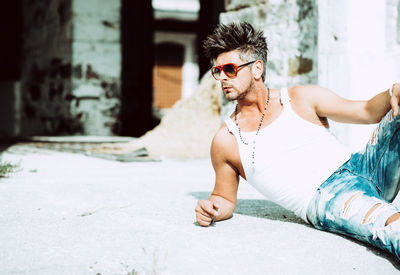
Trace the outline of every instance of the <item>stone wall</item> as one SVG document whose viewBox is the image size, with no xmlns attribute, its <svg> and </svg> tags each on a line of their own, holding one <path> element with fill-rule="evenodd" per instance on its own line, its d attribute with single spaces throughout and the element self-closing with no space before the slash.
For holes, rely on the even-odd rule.
<svg viewBox="0 0 400 275">
<path fill-rule="evenodd" d="M 43 0 L 37 1 L 23 0 L 23 38 L 21 84 L 22 100 L 22 135 L 43 135 L 55 133 L 66 133 L 82 131 L 82 125 L 79 118 L 72 117 L 69 111 L 69 104 L 66 104 L 71 90 L 72 56 L 72 23 L 71 0 Z"/>
<path fill-rule="evenodd" d="M 23 105 L 22 112 L 22 135 L 53 135 L 74 134 L 97 135 L 111 135 L 117 127 L 119 107 L 120 71 L 119 14 L 120 0 L 107 1 L 95 0 L 41 0 L 37 1 L 23 0 L 23 47 L 21 83 L 21 88 Z"/>
<path fill-rule="evenodd" d="M 89 135 L 111 135 L 117 132 L 118 128 L 118 118 L 120 107 L 120 86 L 121 64 L 120 27 L 119 21 L 120 17 L 120 0 L 87 0 L 83 1 L 79 0 L 74 0 L 72 5 L 73 15 L 73 27 L 72 58 L 73 66 L 71 107 L 70 111 L 74 117 L 79 116 L 83 126 L 83 130 L 82 134 Z"/>
<path fill-rule="evenodd" d="M 299 83 L 308 84 L 313 84 L 317 83 L 318 77 L 318 53 L 317 49 L 318 29 L 318 15 L 315 0 L 272 0 L 268 1 L 262 0 L 253 0 L 249 1 L 239 0 L 226 0 L 225 3 L 226 12 L 220 14 L 220 22 L 226 24 L 232 22 L 246 21 L 258 28 L 263 29 L 266 36 L 269 47 L 269 56 L 267 67 L 266 84 L 271 87 L 277 87 L 288 86 Z M 223 117 L 226 117 L 232 109 L 232 103 L 222 107 Z"/>
</svg>

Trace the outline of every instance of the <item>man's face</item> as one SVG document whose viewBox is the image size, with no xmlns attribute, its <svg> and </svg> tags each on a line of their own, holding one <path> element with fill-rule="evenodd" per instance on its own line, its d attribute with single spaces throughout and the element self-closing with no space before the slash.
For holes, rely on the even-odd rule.
<svg viewBox="0 0 400 275">
<path fill-rule="evenodd" d="M 232 101 L 244 97 L 250 87 L 252 83 L 253 77 L 251 70 L 251 66 L 244 66 L 239 69 L 236 76 L 232 78 L 228 77 L 221 69 L 219 80 L 221 84 L 221 87 L 227 100 Z M 239 56 L 239 52 L 235 50 L 220 54 L 216 60 L 216 66 L 223 65 L 229 63 L 233 63 L 238 66 L 243 64 L 247 62 L 242 60 Z"/>
</svg>

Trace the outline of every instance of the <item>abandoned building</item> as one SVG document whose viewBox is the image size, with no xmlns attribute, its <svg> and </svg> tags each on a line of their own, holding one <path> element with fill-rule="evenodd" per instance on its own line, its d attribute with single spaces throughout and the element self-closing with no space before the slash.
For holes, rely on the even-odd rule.
<svg viewBox="0 0 400 275">
<path fill-rule="evenodd" d="M 223 6 L 222 2 L 206 1 L 159 1 L 101 0 L 90 1 L 82 0 L 42 0 L 36 1 L 23 0 L 11 2 L 7 9 L 2 9 L 1 26 L 4 42 L 1 47 L 2 62 L 0 91 L 1 117 L 0 136 L 65 135 L 120 135 L 139 136 L 156 125 L 158 111 L 171 107 L 180 97 L 188 97 L 198 84 L 200 74 L 207 70 L 208 63 L 198 57 L 200 39 L 207 34 L 218 21 L 218 16 Z"/>
<path fill-rule="evenodd" d="M 385 89 L 393 82 L 400 79 L 400 0 L 356 0 L 352 1 L 340 0 L 173 0 L 134 1 L 128 0 L 21 0 L 9 2 L 1 11 L 0 24 L 3 40 L 0 49 L 2 64 L 0 70 L 0 137 L 19 137 L 39 135 L 98 135 L 102 136 L 121 135 L 138 137 L 154 127 L 165 112 L 180 99 L 190 97 L 210 64 L 202 55 L 201 42 L 218 22 L 247 21 L 264 30 L 270 47 L 267 80 L 268 85 L 277 87 L 299 84 L 318 84 L 327 87 L 348 98 L 368 98 L 378 91 Z M 338 125 L 336 129 L 338 136 L 351 145 L 363 138 L 364 130 Z M 227 107 L 221 106 L 222 114 Z"/>
</svg>

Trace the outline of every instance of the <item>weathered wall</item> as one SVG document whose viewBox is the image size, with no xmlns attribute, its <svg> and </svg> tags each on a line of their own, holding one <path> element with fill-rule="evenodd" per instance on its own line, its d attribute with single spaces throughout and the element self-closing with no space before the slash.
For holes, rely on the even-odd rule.
<svg viewBox="0 0 400 275">
<path fill-rule="evenodd" d="M 82 130 L 82 124 L 79 119 L 71 116 L 67 102 L 71 89 L 72 40 L 72 23 L 71 0 L 43 0 L 37 1 L 23 0 L 23 38 L 21 84 L 22 100 L 22 135 L 29 135 L 78 132 Z"/>
<path fill-rule="evenodd" d="M 20 95 L 20 83 L 17 81 L 1 81 L 0 84 L 0 138 L 11 138 L 16 137 L 20 135 L 20 125 L 21 121 L 20 116 L 21 112 Z"/>
<path fill-rule="evenodd" d="M 318 39 L 319 49 L 319 70 L 318 74 L 319 84 L 329 88 L 344 97 L 354 99 L 368 99 L 380 92 L 385 90 L 394 82 L 400 80 L 400 67 L 398 62 L 400 58 L 400 42 L 397 38 L 397 34 L 400 27 L 399 14 L 400 0 L 375 1 L 355 0 L 350 1 L 344 0 L 319 0 L 319 35 Z M 336 133 L 343 141 L 355 150 L 361 149 L 368 139 L 371 131 L 374 126 L 338 124 L 331 123 L 334 127 Z"/>
<path fill-rule="evenodd" d="M 23 10 L 24 26 L 21 86 L 23 105 L 22 135 L 52 135 L 67 134 L 110 135 L 117 126 L 117 115 L 119 111 L 120 67 L 119 19 L 120 1 L 81 0 L 43 0 L 37 1 L 23 0 Z"/>
<path fill-rule="evenodd" d="M 72 5 L 73 17 L 72 67 L 73 65 L 71 106 L 70 111 L 74 117 L 79 116 L 83 127 L 83 134 L 90 135 L 111 135 L 118 130 L 118 116 L 120 108 L 120 86 L 121 64 L 120 27 L 119 21 L 120 17 L 120 0 L 87 0 L 83 1 L 79 0 L 74 0 Z"/>
<path fill-rule="evenodd" d="M 226 11 L 220 15 L 220 19 L 221 23 L 225 23 L 244 21 L 251 23 L 255 27 L 263 29 L 266 36 L 269 47 L 269 59 L 267 65 L 267 69 L 266 84 L 271 87 L 278 87 L 287 86 L 299 83 L 308 84 L 313 84 L 317 83 L 318 63 L 317 40 L 318 30 L 318 15 L 315 0 L 269 0 L 271 1 L 259 0 L 246 1 L 244 0 L 225 0 L 225 5 Z M 232 103 L 227 107 L 223 107 L 223 118 L 229 113 L 232 107 Z"/>
</svg>

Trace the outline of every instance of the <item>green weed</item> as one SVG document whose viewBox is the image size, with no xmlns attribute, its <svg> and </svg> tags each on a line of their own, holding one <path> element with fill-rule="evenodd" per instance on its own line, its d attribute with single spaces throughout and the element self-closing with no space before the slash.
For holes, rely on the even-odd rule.
<svg viewBox="0 0 400 275">
<path fill-rule="evenodd" d="M 8 177 L 11 173 L 15 172 L 19 166 L 18 164 L 14 164 L 9 162 L 5 162 L 0 160 L 0 178 L 4 177 Z"/>
</svg>

